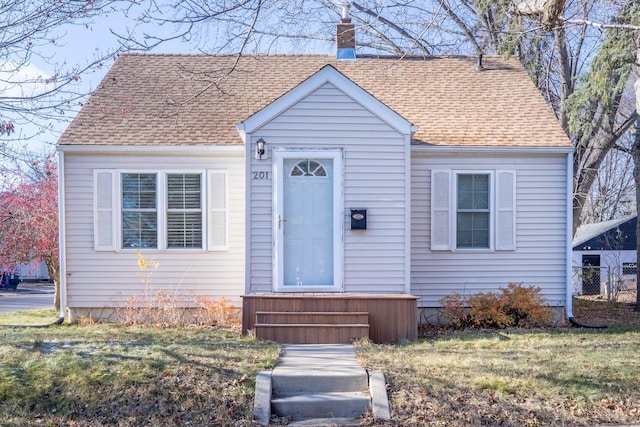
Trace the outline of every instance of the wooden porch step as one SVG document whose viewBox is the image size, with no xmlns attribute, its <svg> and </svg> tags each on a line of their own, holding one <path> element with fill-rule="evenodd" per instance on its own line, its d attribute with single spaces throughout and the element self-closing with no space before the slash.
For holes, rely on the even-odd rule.
<svg viewBox="0 0 640 427">
<path fill-rule="evenodd" d="M 352 342 L 369 336 L 369 324 L 321 324 L 315 323 L 313 324 L 255 324 L 255 331 L 257 339 L 273 341 L 285 344 L 347 344 Z"/>
<path fill-rule="evenodd" d="M 256 324 L 368 324 L 369 323 L 368 316 L 368 312 L 304 312 L 282 311 L 256 311 Z"/>
<path fill-rule="evenodd" d="M 307 312 L 283 311 L 256 311 L 255 333 L 258 339 L 290 344 L 346 344 L 358 339 L 369 337 L 369 331 L 368 312 L 321 312 L 317 311 Z"/>
</svg>

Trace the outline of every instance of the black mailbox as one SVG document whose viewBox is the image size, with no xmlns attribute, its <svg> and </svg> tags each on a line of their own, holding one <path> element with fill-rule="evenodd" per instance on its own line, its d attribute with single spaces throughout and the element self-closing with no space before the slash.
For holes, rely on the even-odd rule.
<svg viewBox="0 0 640 427">
<path fill-rule="evenodd" d="M 351 230 L 367 230 L 367 213 L 366 209 L 351 209 Z"/>
</svg>

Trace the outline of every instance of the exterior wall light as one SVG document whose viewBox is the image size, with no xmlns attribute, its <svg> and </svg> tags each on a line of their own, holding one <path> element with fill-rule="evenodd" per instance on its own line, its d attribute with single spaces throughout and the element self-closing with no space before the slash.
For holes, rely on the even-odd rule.
<svg viewBox="0 0 640 427">
<path fill-rule="evenodd" d="M 264 138 L 259 138 L 256 142 L 256 159 L 262 159 L 265 154 L 265 148 L 266 142 L 262 139 Z"/>
</svg>

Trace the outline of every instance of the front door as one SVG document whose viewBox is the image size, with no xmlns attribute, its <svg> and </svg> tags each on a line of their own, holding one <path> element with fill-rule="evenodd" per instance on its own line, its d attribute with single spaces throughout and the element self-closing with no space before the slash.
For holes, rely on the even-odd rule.
<svg viewBox="0 0 640 427">
<path fill-rule="evenodd" d="M 336 291 L 342 288 L 341 278 L 342 262 L 339 257 L 342 240 L 341 207 L 341 157 L 337 151 L 296 151 L 274 152 L 276 185 L 275 198 L 276 202 L 275 217 L 276 253 L 275 274 L 276 290 L 286 292 L 317 291 Z"/>
</svg>

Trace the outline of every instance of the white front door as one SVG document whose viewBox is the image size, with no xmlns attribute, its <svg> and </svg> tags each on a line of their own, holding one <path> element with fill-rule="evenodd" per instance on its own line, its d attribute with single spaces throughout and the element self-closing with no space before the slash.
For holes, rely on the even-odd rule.
<svg viewBox="0 0 640 427">
<path fill-rule="evenodd" d="M 342 289 L 342 245 L 341 152 L 335 150 L 329 151 L 308 151 L 292 150 L 274 153 L 276 173 L 275 192 L 276 261 L 275 266 L 276 290 L 287 292 L 318 291 L 337 291 Z"/>
</svg>

